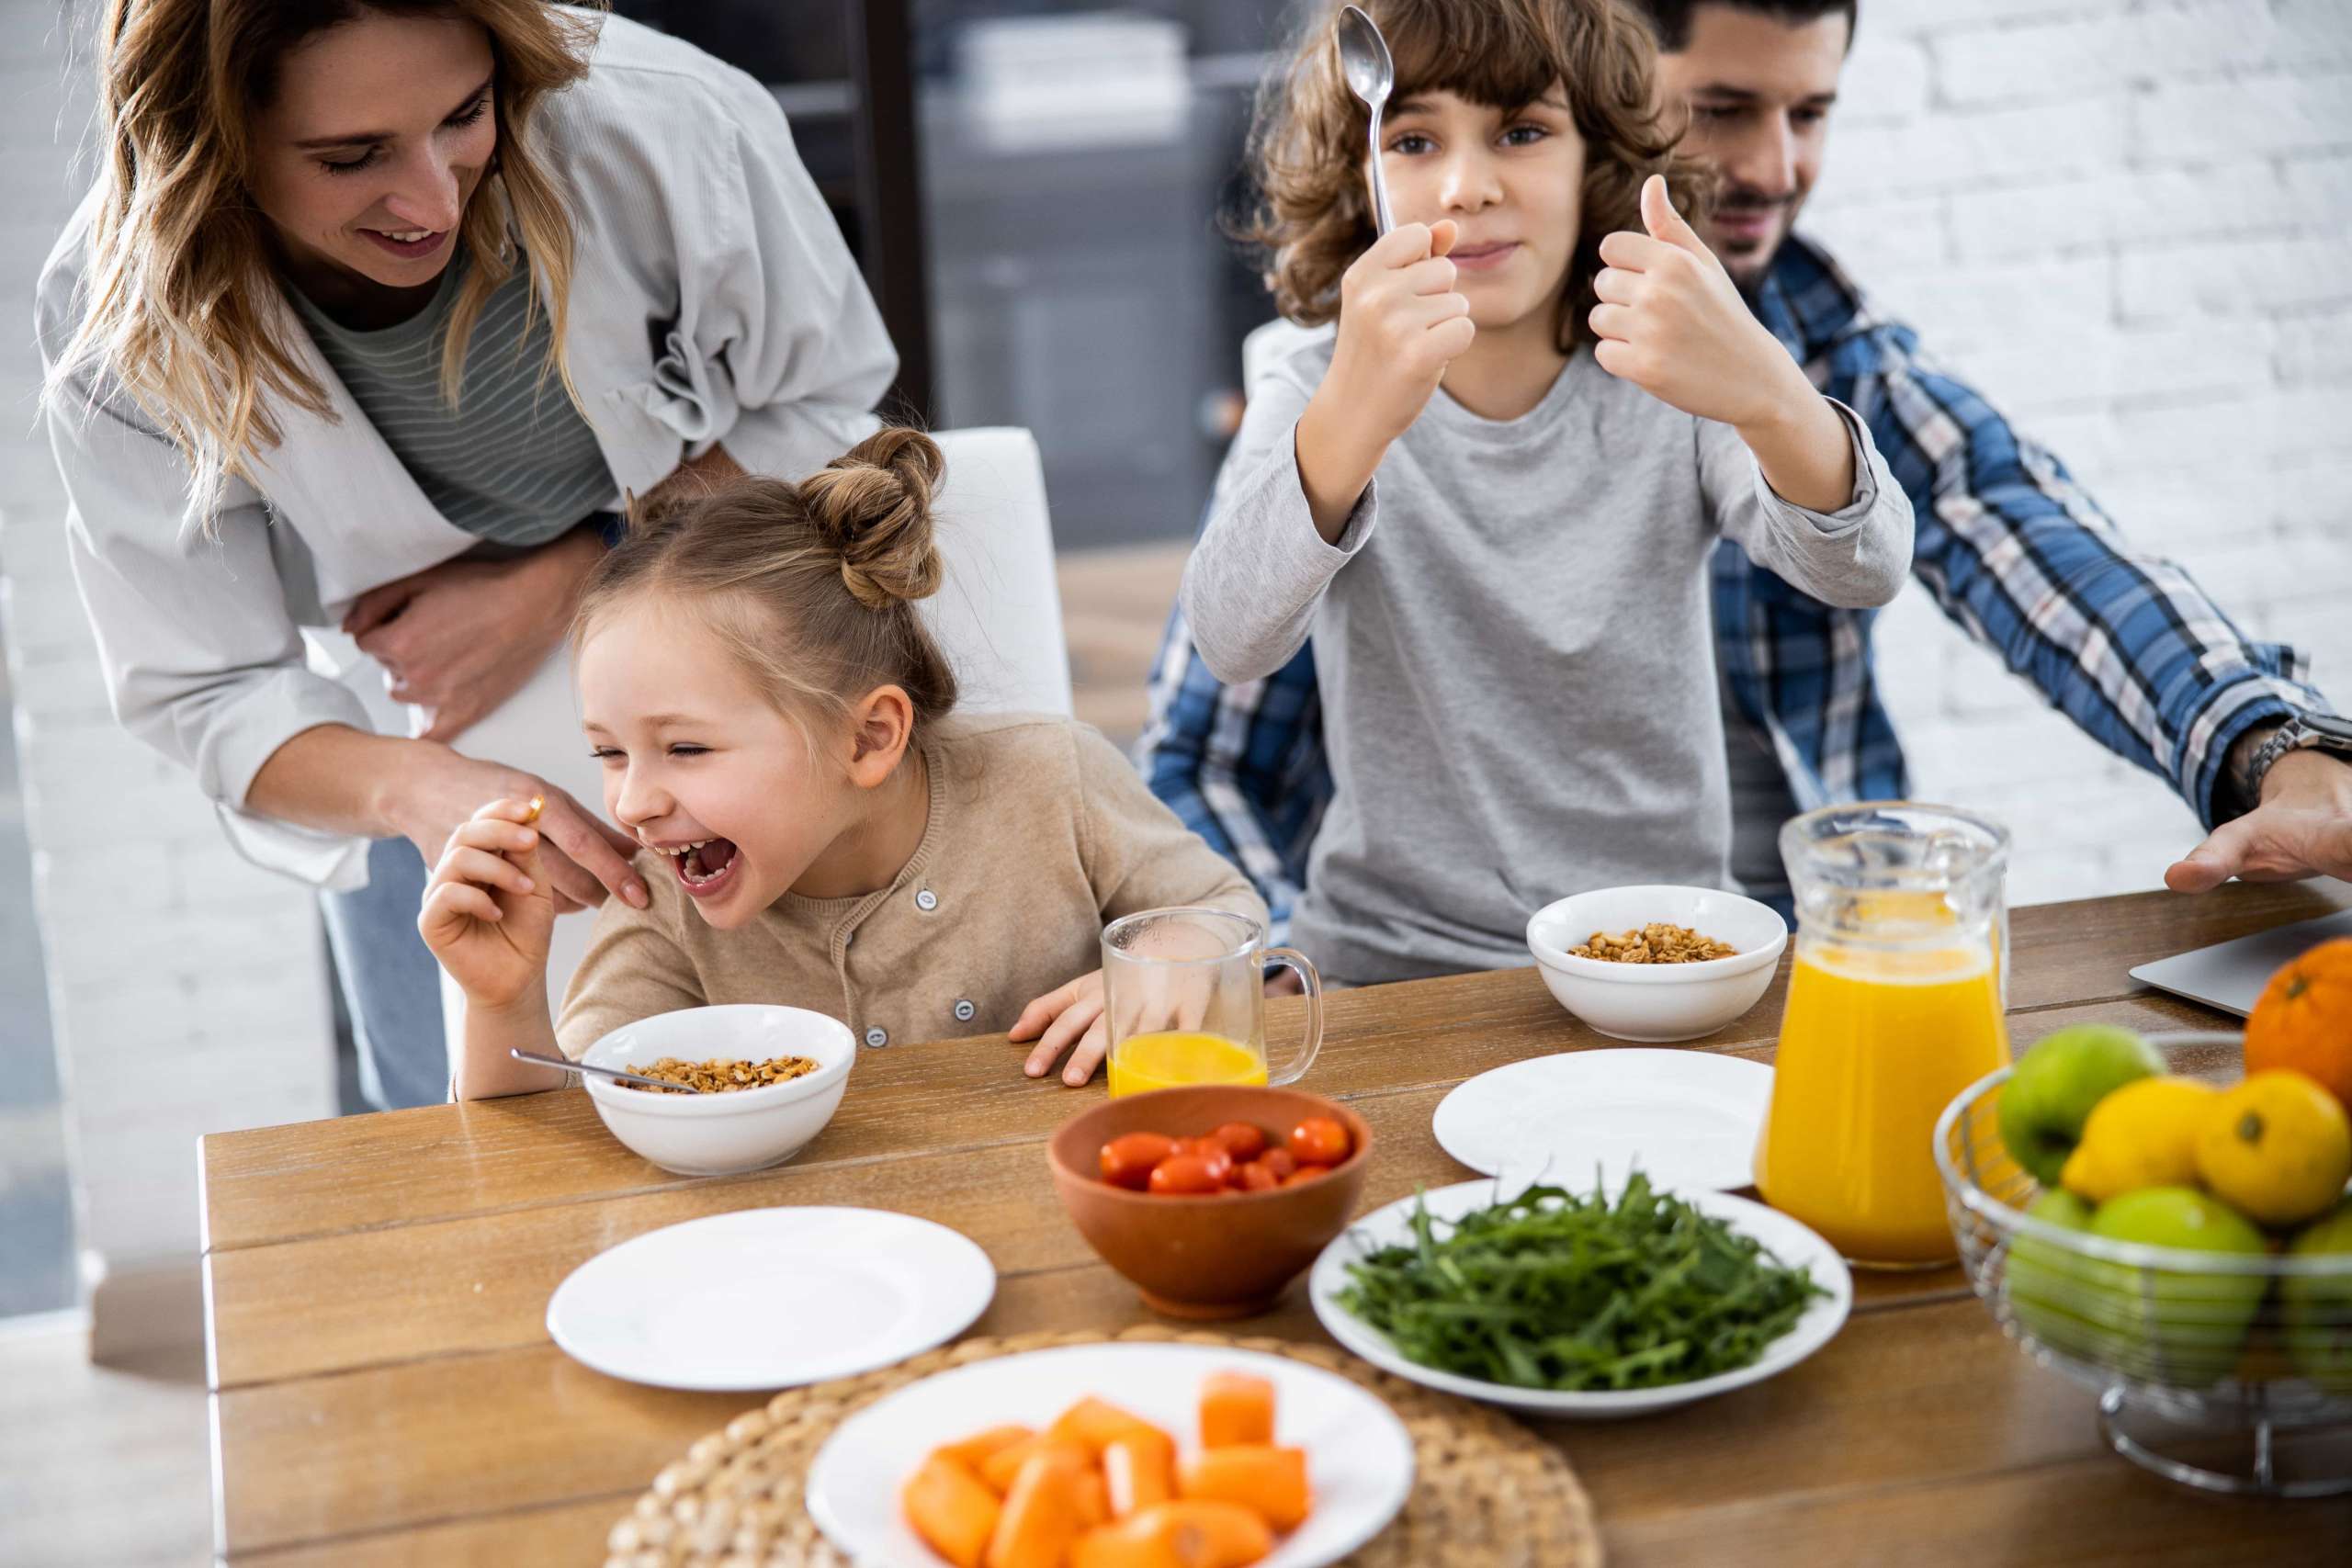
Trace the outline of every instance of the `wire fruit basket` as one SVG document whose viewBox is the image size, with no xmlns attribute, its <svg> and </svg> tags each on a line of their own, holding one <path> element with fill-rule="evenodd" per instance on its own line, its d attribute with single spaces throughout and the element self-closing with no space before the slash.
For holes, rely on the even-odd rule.
<svg viewBox="0 0 2352 1568">
<path fill-rule="evenodd" d="M 2175 1481 L 2212 1492 L 2305 1498 L 2352 1492 L 2352 1252 L 2313 1256 L 2188 1250 L 2109 1239 L 2026 1213 L 2044 1190 L 2010 1155 L 1996 1126 L 1997 1100 L 2011 1070 L 2005 1066 L 1962 1091 L 1938 1120 L 1934 1152 L 1962 1264 L 1978 1296 L 2027 1353 L 2098 1393 L 2100 1431 L 2117 1453 Z M 2173 1072 L 2222 1083 L 2241 1077 L 2242 1038 L 2233 1033 L 2154 1036 Z"/>
</svg>

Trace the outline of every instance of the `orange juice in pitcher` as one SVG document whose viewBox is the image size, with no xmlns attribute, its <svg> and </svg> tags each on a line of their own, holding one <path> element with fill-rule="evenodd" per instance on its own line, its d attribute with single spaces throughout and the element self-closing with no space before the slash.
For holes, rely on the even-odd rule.
<svg viewBox="0 0 2352 1568">
<path fill-rule="evenodd" d="M 1799 926 L 1770 1111 L 1756 1156 L 1756 1182 L 1768 1201 L 1818 1231 L 1855 1264 L 1924 1268 L 1951 1261 L 1956 1253 L 1930 1146 L 1936 1120 L 1958 1092 L 2007 1061 L 2000 968 L 2007 832 L 1985 819 L 1938 807 L 1888 803 L 1827 808 L 1792 820 L 1781 839 L 1797 903 Z"/>
</svg>

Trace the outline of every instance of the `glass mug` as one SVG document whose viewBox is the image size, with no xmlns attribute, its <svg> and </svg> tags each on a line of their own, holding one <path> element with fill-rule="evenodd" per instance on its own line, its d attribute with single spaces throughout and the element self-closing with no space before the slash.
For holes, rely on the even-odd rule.
<svg viewBox="0 0 2352 1568">
<path fill-rule="evenodd" d="M 1780 843 L 1795 898 L 1798 926 L 1770 1102 L 1756 1156 L 1755 1181 L 1768 1202 L 1815 1229 L 1860 1267 L 1921 1268 L 1951 1262 L 1957 1254 L 1932 1151 L 1934 1124 L 1953 1097 L 2009 1059 L 2005 1022 L 2006 908 L 2002 887 L 2010 836 L 1996 823 L 1971 813 L 1902 801 L 1824 807 L 1785 823 Z"/>
<path fill-rule="evenodd" d="M 1114 921 L 1102 934 L 1109 1090 L 1113 1097 L 1198 1084 L 1288 1084 L 1311 1067 L 1322 1038 L 1322 986 L 1314 964 L 1294 949 L 1263 947 L 1264 929 L 1249 917 L 1204 907 L 1146 910 Z M 1263 967 L 1271 963 L 1295 969 L 1303 982 L 1307 1014 L 1304 1043 L 1294 1066 L 1271 1077 L 1263 1027 Z"/>
</svg>

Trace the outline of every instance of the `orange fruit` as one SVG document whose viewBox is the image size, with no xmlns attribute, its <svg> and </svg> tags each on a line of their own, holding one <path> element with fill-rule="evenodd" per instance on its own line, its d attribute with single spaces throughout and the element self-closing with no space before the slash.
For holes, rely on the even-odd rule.
<svg viewBox="0 0 2352 1568">
<path fill-rule="evenodd" d="M 2352 1111 L 2352 937 L 2328 941 L 2281 968 L 2271 980 L 2248 1018 L 2244 1055 L 2247 1074 L 2280 1069 L 2300 1072 L 2320 1084 Z"/>
</svg>

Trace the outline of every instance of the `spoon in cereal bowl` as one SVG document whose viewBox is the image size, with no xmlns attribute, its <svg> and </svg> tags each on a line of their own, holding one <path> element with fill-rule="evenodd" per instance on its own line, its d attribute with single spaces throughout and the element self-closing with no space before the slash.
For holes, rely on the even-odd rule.
<svg viewBox="0 0 2352 1568">
<path fill-rule="evenodd" d="M 652 1089 L 695 1094 L 715 1092 L 688 1083 L 655 1077 L 527 1051 L 520 1047 L 510 1047 L 510 1055 L 517 1060 L 548 1066 L 580 1075 L 592 1075 L 610 1080 Z"/>
</svg>

